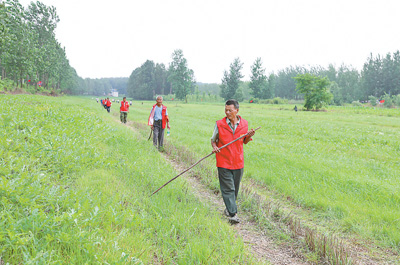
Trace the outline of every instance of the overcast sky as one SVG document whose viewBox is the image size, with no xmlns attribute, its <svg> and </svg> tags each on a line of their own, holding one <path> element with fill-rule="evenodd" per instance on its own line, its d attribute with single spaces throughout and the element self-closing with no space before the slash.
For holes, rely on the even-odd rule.
<svg viewBox="0 0 400 265">
<path fill-rule="evenodd" d="M 267 73 L 279 70 L 292 65 L 313 66 L 320 65 L 326 68 L 330 62 L 338 66 L 343 63 L 360 69 L 369 55 L 392 53 L 400 49 L 400 0 L 394 0 L 273 0 L 114 0 L 110 1 L 96 0 L 41 0 L 48 6 L 55 6 L 60 19 L 56 32 L 56 38 L 65 48 L 70 63 L 77 71 L 78 75 L 84 78 L 119 77 L 128 77 L 135 68 L 139 67 L 147 60 L 168 65 L 171 61 L 171 54 L 176 49 L 181 49 L 198 82 L 213 83 L 220 83 L 224 70 L 228 70 L 230 65 L 237 56 L 244 63 L 243 68 L 244 80 L 249 80 L 251 66 L 257 57 L 261 57 Z M 30 0 L 19 0 L 24 7 L 29 6 Z"/>
</svg>

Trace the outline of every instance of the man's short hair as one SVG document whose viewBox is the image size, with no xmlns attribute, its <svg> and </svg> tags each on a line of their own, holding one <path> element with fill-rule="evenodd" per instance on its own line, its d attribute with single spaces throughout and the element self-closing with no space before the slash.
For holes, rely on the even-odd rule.
<svg viewBox="0 0 400 265">
<path fill-rule="evenodd" d="M 236 109 L 239 109 L 239 105 L 238 101 L 234 99 L 229 99 L 231 100 L 227 100 L 225 104 L 226 105 L 234 105 L 235 110 Z"/>
<path fill-rule="evenodd" d="M 156 100 L 160 98 L 161 99 L 163 100 L 163 97 L 160 95 L 156 97 Z"/>
<path fill-rule="evenodd" d="M 123 97 L 123 99 L 126 99 L 126 97 Z"/>
</svg>

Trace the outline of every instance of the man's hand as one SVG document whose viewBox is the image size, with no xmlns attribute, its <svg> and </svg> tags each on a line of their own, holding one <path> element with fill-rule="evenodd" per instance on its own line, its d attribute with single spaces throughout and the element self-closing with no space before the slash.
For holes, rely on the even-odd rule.
<svg viewBox="0 0 400 265">
<path fill-rule="evenodd" d="M 245 137 L 250 137 L 250 138 L 255 135 L 255 130 L 253 129 L 251 129 L 248 135 L 248 136 Z"/>
<path fill-rule="evenodd" d="M 248 134 L 245 138 L 244 140 L 244 144 L 246 144 L 253 139 L 250 138 L 255 135 L 255 130 L 253 129 L 251 129 Z"/>
<path fill-rule="evenodd" d="M 154 126 L 152 124 L 151 126 L 151 130 L 154 130 Z"/>
<path fill-rule="evenodd" d="M 217 142 L 213 142 L 211 139 L 211 143 L 213 150 L 213 151 L 211 152 L 216 153 L 220 152 L 220 150 L 216 143 Z"/>
<path fill-rule="evenodd" d="M 170 126 L 168 122 L 167 127 L 169 130 L 170 128 Z"/>
<path fill-rule="evenodd" d="M 220 152 L 220 150 L 216 145 L 214 148 L 213 146 L 213 151 L 211 152 L 216 153 Z"/>
</svg>

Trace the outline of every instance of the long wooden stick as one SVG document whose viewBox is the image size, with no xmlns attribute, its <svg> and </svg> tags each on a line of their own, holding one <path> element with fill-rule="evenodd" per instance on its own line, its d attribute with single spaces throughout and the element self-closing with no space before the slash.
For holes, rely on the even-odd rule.
<svg viewBox="0 0 400 265">
<path fill-rule="evenodd" d="M 188 168 L 183 171 L 179 174 L 173 178 L 171 179 L 155 191 L 148 197 L 150 197 L 156 193 L 171 182 L 198 164 L 202 161 L 207 158 L 213 154 L 213 152 L 211 152 L 211 153 L 202 158 L 194 164 Z M 243 135 L 228 143 L 220 147 L 219 150 L 220 150 L 241 139 L 247 136 L 250 132 L 250 131 Z M 259 127 L 255 129 L 253 130 L 255 131 L 261 128 L 262 127 Z"/>
</svg>

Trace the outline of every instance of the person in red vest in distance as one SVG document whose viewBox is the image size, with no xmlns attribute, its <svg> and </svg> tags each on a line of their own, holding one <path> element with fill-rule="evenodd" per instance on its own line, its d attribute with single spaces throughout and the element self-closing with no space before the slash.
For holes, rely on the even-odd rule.
<svg viewBox="0 0 400 265">
<path fill-rule="evenodd" d="M 153 131 L 153 144 L 156 148 L 158 143 L 158 149 L 163 152 L 163 147 L 164 131 L 166 126 L 169 130 L 170 129 L 168 113 L 167 112 L 167 107 L 162 104 L 163 100 L 162 96 L 157 96 L 156 100 L 157 104 L 153 105 L 148 121 L 148 125 L 152 127 L 151 128 Z"/>
<path fill-rule="evenodd" d="M 243 144 L 247 144 L 251 140 L 255 133 L 254 129 L 251 129 L 250 133 L 245 137 L 220 150 L 218 149 L 222 146 L 232 141 L 248 132 L 248 122 L 240 116 L 238 115 L 239 109 L 239 104 L 236 100 L 232 99 L 225 102 L 225 117 L 217 121 L 214 130 L 211 140 L 213 151 L 216 155 L 216 159 L 221 192 L 225 206 L 224 214 L 228 217 L 229 221 L 233 224 L 239 223 L 240 221 L 237 214 L 237 208 L 236 201 L 238 194 L 240 184 L 244 170 L 244 165 Z"/>
<path fill-rule="evenodd" d="M 127 114 L 129 113 L 129 109 L 130 105 L 126 100 L 126 97 L 123 97 L 123 100 L 121 101 L 120 112 L 120 117 L 121 123 L 122 123 L 126 124 L 127 120 Z"/>
<path fill-rule="evenodd" d="M 106 101 L 106 106 L 107 112 L 111 113 L 110 112 L 110 108 L 112 103 L 111 102 L 108 97 Z"/>
</svg>

